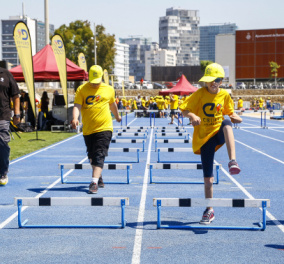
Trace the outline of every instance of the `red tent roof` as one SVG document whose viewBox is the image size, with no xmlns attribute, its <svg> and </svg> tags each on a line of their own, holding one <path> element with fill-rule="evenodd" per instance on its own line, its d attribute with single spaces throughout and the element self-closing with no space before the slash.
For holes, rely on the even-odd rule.
<svg viewBox="0 0 284 264">
<path fill-rule="evenodd" d="M 197 88 L 190 84 L 184 75 L 182 75 L 177 84 L 172 88 L 164 91 L 160 91 L 159 94 L 162 95 L 167 95 L 170 93 L 172 93 L 178 95 L 188 95 L 196 91 L 197 89 Z"/>
<path fill-rule="evenodd" d="M 33 56 L 34 76 L 35 82 L 46 81 L 59 81 L 60 79 L 58 69 L 53 51 L 51 45 L 46 45 L 43 49 Z M 67 69 L 67 81 L 79 81 L 88 79 L 88 73 L 72 62 L 68 59 L 66 59 Z M 26 81 L 24 79 L 22 68 L 20 64 L 18 66 L 11 69 L 10 71 L 14 77 L 16 81 L 22 82 Z"/>
</svg>

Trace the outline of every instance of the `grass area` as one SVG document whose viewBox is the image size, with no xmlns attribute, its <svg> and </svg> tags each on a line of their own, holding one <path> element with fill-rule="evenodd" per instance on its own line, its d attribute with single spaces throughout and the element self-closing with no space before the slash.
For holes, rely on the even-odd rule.
<svg viewBox="0 0 284 264">
<path fill-rule="evenodd" d="M 40 149 L 46 147 L 55 143 L 63 140 L 72 136 L 76 135 L 76 133 L 63 133 L 65 132 L 57 133 L 53 133 L 49 131 L 39 131 L 38 133 L 38 139 L 44 139 L 42 140 L 34 140 L 37 138 L 36 136 L 36 132 L 32 132 L 18 133 L 21 138 L 20 138 L 14 133 L 12 133 L 14 138 L 14 140 L 11 138 L 9 145 L 11 149 L 10 154 L 10 160 L 12 160 Z M 33 141 L 28 141 L 31 140 Z"/>
</svg>

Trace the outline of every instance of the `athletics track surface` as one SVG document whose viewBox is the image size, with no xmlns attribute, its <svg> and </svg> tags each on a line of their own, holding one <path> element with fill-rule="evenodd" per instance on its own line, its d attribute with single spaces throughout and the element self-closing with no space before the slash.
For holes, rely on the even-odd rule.
<svg viewBox="0 0 284 264">
<path fill-rule="evenodd" d="M 17 215 L 17 207 L 13 205 L 14 197 L 91 197 L 87 193 L 88 184 L 61 184 L 58 163 L 80 163 L 86 158 L 85 147 L 81 133 L 71 138 L 13 161 L 10 165 L 9 184 L 5 187 L 0 188 L 1 195 L 0 212 L 1 263 L 157 263 L 284 263 L 284 212 L 283 208 L 284 172 L 284 125 L 282 121 L 267 120 L 268 129 L 260 128 L 260 119 L 244 116 L 240 129 L 234 129 L 236 144 L 237 160 L 242 170 L 241 174 L 233 177 L 229 175 L 227 167 L 228 159 L 225 145 L 216 153 L 215 160 L 223 166 L 220 172 L 220 183 L 214 186 L 214 198 L 253 198 L 270 199 L 271 205 L 267 213 L 267 227 L 265 231 L 197 230 L 178 230 L 156 229 L 157 214 L 156 207 L 153 207 L 153 198 L 163 197 L 174 198 L 204 198 L 203 185 L 183 184 L 149 184 L 149 171 L 145 163 L 157 163 L 157 154 L 154 150 L 154 132 L 149 128 L 144 152 L 140 152 L 140 163 L 133 163 L 130 172 L 131 184 L 106 184 L 94 197 L 129 197 L 130 205 L 125 208 L 126 227 L 122 229 L 42 228 L 18 228 Z M 22 214 L 24 219 L 29 218 L 29 224 L 70 224 L 79 225 L 100 224 L 118 224 L 120 220 L 120 207 L 98 207 L 60 206 L 58 207 L 27 207 Z M 215 220 L 211 225 L 253 226 L 261 220 L 261 210 L 257 208 L 237 208 L 215 207 Z M 185 208 L 175 207 L 162 207 L 162 224 L 188 225 L 197 225 L 205 208 L 199 207 Z M 202 170 L 153 170 L 154 176 L 162 180 L 182 180 L 187 179 L 202 180 Z M 191 153 L 166 153 L 161 153 L 161 159 L 174 161 L 189 160 L 200 161 L 200 157 Z M 63 175 L 69 179 L 90 181 L 90 170 L 65 170 Z M 105 170 L 103 176 L 105 181 L 125 181 L 126 170 Z M 111 152 L 106 160 L 136 161 L 136 153 L 123 153 Z M 128 125 L 150 127 L 149 118 L 134 118 L 133 114 L 128 114 Z M 123 147 L 131 148 L 142 147 L 142 143 L 133 144 L 125 143 L 111 143 L 111 148 Z M 191 144 L 171 143 L 167 144 L 159 143 L 157 147 L 191 147 Z M 155 119 L 155 127 L 168 126 L 168 119 Z M 191 126 L 186 126 L 192 135 L 193 130 Z M 118 122 L 114 124 L 115 128 L 119 126 Z"/>
</svg>

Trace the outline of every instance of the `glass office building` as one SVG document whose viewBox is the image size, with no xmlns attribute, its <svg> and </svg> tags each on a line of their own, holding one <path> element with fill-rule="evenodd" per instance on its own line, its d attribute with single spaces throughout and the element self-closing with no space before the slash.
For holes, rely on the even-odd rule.
<svg viewBox="0 0 284 264">
<path fill-rule="evenodd" d="M 215 36 L 219 34 L 235 34 L 235 32 L 237 28 L 236 24 L 232 23 L 227 23 L 223 24 L 217 24 L 206 26 L 201 26 L 199 27 L 200 31 L 200 60 L 209 60 L 215 62 Z"/>
</svg>

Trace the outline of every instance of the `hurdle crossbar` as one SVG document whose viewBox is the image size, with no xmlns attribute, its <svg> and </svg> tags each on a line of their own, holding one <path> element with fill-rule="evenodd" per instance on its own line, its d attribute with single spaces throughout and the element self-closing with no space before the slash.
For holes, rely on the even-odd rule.
<svg viewBox="0 0 284 264">
<path fill-rule="evenodd" d="M 200 162 L 194 161 L 164 161 L 160 159 L 160 152 L 193 152 L 193 149 L 191 148 L 159 148 L 158 150 L 157 148 L 158 158 L 157 163 L 173 163 L 171 162 L 178 163 L 198 163 Z"/>
<path fill-rule="evenodd" d="M 158 143 L 166 143 L 164 144 L 173 143 L 190 143 L 193 141 L 190 139 L 155 139 L 155 151 L 157 151 L 158 147 Z"/>
<path fill-rule="evenodd" d="M 204 182 L 200 181 L 153 181 L 153 174 L 152 170 L 155 169 L 168 169 L 166 170 L 174 169 L 178 169 L 189 170 L 187 169 L 194 170 L 202 170 L 203 168 L 201 163 L 199 162 L 195 162 L 191 163 L 186 163 L 188 164 L 182 163 L 167 163 L 169 164 L 163 163 L 147 164 L 147 168 L 149 169 L 150 180 L 150 184 L 154 183 L 167 184 L 204 184 Z M 219 171 L 222 166 L 221 164 L 213 164 L 213 168 L 216 169 L 216 180 L 212 183 L 214 184 L 218 184 L 219 182 Z"/>
<path fill-rule="evenodd" d="M 88 169 L 92 169 L 92 165 L 88 164 L 78 164 L 66 163 L 64 164 L 59 164 L 59 166 L 61 173 L 61 183 L 64 184 L 87 184 L 90 182 L 84 181 L 68 181 L 66 177 L 64 179 L 64 169 L 81 170 Z M 109 182 L 107 181 L 103 183 L 107 184 L 129 184 L 130 182 L 129 170 L 132 169 L 132 165 L 130 164 L 104 164 L 103 170 L 126 170 L 127 172 L 127 178 L 126 182 Z"/>
<path fill-rule="evenodd" d="M 259 230 L 264 231 L 266 228 L 266 208 L 270 206 L 270 199 L 229 199 L 213 198 L 209 199 L 187 198 L 153 198 L 153 205 L 157 207 L 157 230 L 162 228 L 167 229 L 200 229 L 231 230 Z M 262 222 L 258 223 L 259 227 L 232 226 L 214 226 L 210 225 L 200 226 L 193 226 L 183 225 L 179 226 L 173 225 L 162 225 L 161 220 L 161 206 L 168 207 L 231 207 L 238 208 L 251 207 L 262 208 Z"/>
<path fill-rule="evenodd" d="M 124 228 L 126 224 L 125 215 L 125 206 L 129 206 L 129 198 L 125 197 L 105 197 L 101 198 L 97 197 L 98 198 L 88 197 L 58 197 L 36 198 L 26 197 L 24 198 L 18 197 L 15 198 L 15 203 L 18 207 L 18 224 L 19 228 Z M 121 206 L 121 225 L 27 225 L 28 219 L 22 222 L 22 206 Z"/>
<path fill-rule="evenodd" d="M 108 152 L 121 152 L 119 153 L 123 152 L 125 153 L 132 152 L 136 152 L 137 154 L 137 160 L 135 161 L 131 161 L 115 160 L 105 160 L 105 163 L 127 163 L 125 162 L 130 163 L 139 163 L 140 159 L 140 148 L 109 148 Z M 143 147 L 141 150 L 144 152 L 144 151 Z"/>
<path fill-rule="evenodd" d="M 131 140 L 133 136 L 134 137 L 138 139 L 145 139 L 147 138 L 147 134 L 145 133 L 137 133 L 139 132 L 134 133 L 122 132 L 117 132 L 119 133 L 114 133 L 113 136 L 117 136 L 115 137 L 120 139 L 127 138 L 131 138 Z"/>
</svg>

